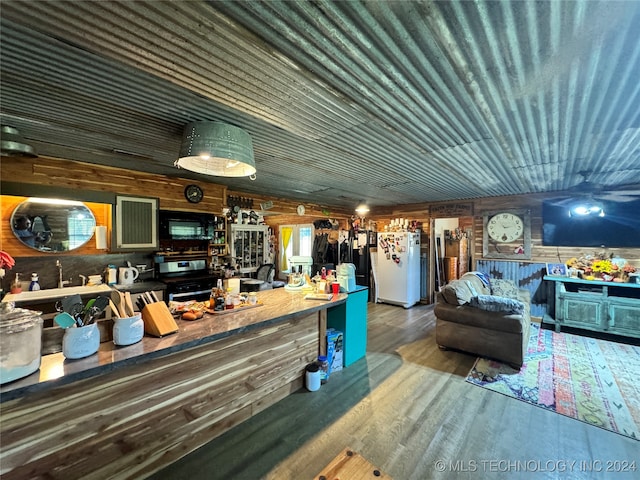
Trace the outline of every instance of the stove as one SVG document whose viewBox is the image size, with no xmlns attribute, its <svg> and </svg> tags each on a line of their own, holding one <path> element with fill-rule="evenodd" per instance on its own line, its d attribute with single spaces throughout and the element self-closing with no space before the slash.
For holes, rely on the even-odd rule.
<svg viewBox="0 0 640 480">
<path fill-rule="evenodd" d="M 217 280 L 223 278 L 222 276 L 209 274 L 206 265 L 206 259 L 184 259 L 182 260 L 174 260 L 158 264 L 159 280 L 168 286 L 166 290 L 168 301 L 185 301 L 189 300 L 204 301 L 210 298 L 211 289 L 216 286 Z"/>
</svg>

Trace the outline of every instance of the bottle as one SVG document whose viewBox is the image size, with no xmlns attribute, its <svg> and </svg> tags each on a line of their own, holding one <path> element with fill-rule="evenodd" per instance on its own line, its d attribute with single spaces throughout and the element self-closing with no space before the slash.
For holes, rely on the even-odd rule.
<svg viewBox="0 0 640 480">
<path fill-rule="evenodd" d="M 233 309 L 234 307 L 233 297 L 232 292 L 232 288 L 228 288 L 227 291 L 225 298 L 225 309 Z"/>
<path fill-rule="evenodd" d="M 224 292 L 222 279 L 217 279 L 217 285 L 215 289 L 215 304 L 212 308 L 216 311 L 221 311 L 225 309 L 225 292 Z"/>
<path fill-rule="evenodd" d="M 29 291 L 39 291 L 41 288 L 39 282 L 38 274 L 36 273 L 32 273 L 31 280 L 31 282 L 29 286 Z"/>
<path fill-rule="evenodd" d="M 16 273 L 14 281 L 11 284 L 10 288 L 10 292 L 13 294 L 21 293 L 22 292 L 21 283 L 19 277 L 20 273 Z"/>
<path fill-rule="evenodd" d="M 320 373 L 321 383 L 323 384 L 327 382 L 329 377 L 329 365 L 327 359 L 327 357 L 323 355 L 319 356 L 318 355 L 317 363 L 319 367 L 321 374 Z"/>
</svg>

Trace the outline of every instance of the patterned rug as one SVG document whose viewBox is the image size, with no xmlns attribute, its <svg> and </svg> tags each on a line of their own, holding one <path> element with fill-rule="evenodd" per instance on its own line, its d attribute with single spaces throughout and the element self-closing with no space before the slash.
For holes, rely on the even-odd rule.
<svg viewBox="0 0 640 480">
<path fill-rule="evenodd" d="M 478 358 L 467 377 L 468 382 L 540 407 L 635 439 L 640 441 L 640 347 L 617 343 L 581 336 L 541 329 L 538 324 L 532 324 L 527 354 L 523 365 L 519 371 L 499 362 Z"/>
</svg>

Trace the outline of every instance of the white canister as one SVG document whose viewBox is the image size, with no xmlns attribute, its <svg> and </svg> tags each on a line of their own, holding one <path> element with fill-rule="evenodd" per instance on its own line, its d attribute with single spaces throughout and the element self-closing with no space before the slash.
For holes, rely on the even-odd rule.
<svg viewBox="0 0 640 480">
<path fill-rule="evenodd" d="M 312 391 L 316 391 L 320 389 L 321 383 L 321 373 L 319 367 L 316 363 L 312 363 L 307 366 L 305 370 L 305 383 L 307 390 Z"/>
<path fill-rule="evenodd" d="M 144 335 L 144 323 L 140 314 L 134 315 L 136 316 L 125 318 L 118 318 L 114 319 L 113 334 L 113 340 L 114 344 L 122 346 L 131 345 L 140 341 Z"/>
<path fill-rule="evenodd" d="M 63 337 L 62 347 L 63 355 L 68 359 L 78 359 L 87 357 L 97 352 L 100 344 L 100 334 L 97 323 L 93 323 L 82 327 L 76 327 L 66 328 Z"/>
</svg>

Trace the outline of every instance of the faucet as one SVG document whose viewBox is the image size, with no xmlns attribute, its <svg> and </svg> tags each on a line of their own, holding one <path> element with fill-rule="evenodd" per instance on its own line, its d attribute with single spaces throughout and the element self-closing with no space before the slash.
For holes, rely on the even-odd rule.
<svg viewBox="0 0 640 480">
<path fill-rule="evenodd" d="M 56 261 L 56 267 L 58 268 L 59 276 L 58 284 L 58 288 L 62 288 L 70 284 L 70 280 L 63 280 L 63 272 L 62 265 L 59 259 L 57 260 Z"/>
</svg>

